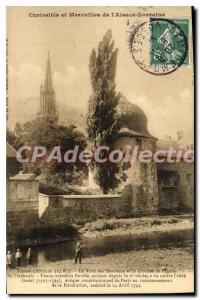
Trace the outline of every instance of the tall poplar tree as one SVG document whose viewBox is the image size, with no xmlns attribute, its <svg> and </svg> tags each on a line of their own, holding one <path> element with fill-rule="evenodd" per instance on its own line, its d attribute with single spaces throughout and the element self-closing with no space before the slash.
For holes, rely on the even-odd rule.
<svg viewBox="0 0 200 300">
<path fill-rule="evenodd" d="M 91 53 L 89 66 L 92 91 L 89 101 L 89 106 L 87 120 L 87 132 L 90 143 L 94 150 L 101 146 L 108 146 L 111 152 L 113 149 L 118 130 L 117 126 L 116 113 L 118 102 L 121 94 L 116 92 L 115 78 L 118 49 L 114 48 L 114 40 L 112 40 L 112 32 L 109 30 L 100 42 L 97 51 L 93 49 Z M 115 175 L 118 173 L 119 169 L 118 165 L 109 161 L 102 163 L 98 163 L 93 160 L 92 164 L 95 180 L 104 193 L 108 193 L 109 190 L 114 188 L 118 185 L 118 180 Z M 105 157 L 106 153 L 100 152 Z"/>
</svg>

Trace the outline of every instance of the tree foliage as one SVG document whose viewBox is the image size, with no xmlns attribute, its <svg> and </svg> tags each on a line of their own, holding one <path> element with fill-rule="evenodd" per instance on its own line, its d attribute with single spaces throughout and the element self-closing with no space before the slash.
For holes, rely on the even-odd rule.
<svg viewBox="0 0 200 300">
<path fill-rule="evenodd" d="M 27 122 L 23 125 L 17 124 L 15 128 L 15 134 L 20 140 L 23 145 L 33 146 L 45 146 L 48 152 L 51 152 L 54 146 L 60 146 L 62 158 L 67 150 L 73 150 L 75 146 L 79 146 L 79 151 L 85 149 L 86 145 L 86 139 L 83 133 L 77 130 L 75 126 L 71 125 L 67 127 L 58 125 L 50 119 L 37 116 L 37 118 L 32 121 Z M 64 183 L 78 183 L 78 174 L 84 177 L 87 170 L 87 166 L 83 163 L 77 160 L 75 163 L 67 163 L 62 159 L 62 162 L 58 162 L 55 160 L 48 163 L 42 158 L 37 160 L 37 162 L 29 166 L 29 172 L 31 171 L 38 175 L 43 174 L 47 184 L 50 184 L 56 186 L 62 185 Z"/>
<path fill-rule="evenodd" d="M 16 135 L 15 131 L 10 130 L 12 129 L 7 128 L 6 133 L 6 139 L 9 144 L 15 149 L 17 150 L 17 149 L 23 145 L 21 140 L 19 136 Z"/>
<path fill-rule="evenodd" d="M 114 42 L 112 39 L 112 34 L 110 29 L 105 35 L 100 43 L 99 43 L 97 51 L 93 49 L 91 53 L 89 65 L 90 74 L 92 90 L 92 93 L 89 100 L 89 104 L 87 120 L 87 128 L 88 138 L 91 144 L 94 149 L 101 145 L 109 147 L 110 151 L 113 149 L 118 131 L 116 116 L 116 111 L 119 99 L 120 99 L 120 94 L 116 92 L 115 78 L 118 49 L 114 48 Z M 103 191 L 106 193 L 111 189 L 117 186 L 118 181 L 115 175 L 118 173 L 119 169 L 117 165 L 108 161 L 106 163 L 98 164 L 93 161 L 93 168 L 96 181 Z"/>
</svg>

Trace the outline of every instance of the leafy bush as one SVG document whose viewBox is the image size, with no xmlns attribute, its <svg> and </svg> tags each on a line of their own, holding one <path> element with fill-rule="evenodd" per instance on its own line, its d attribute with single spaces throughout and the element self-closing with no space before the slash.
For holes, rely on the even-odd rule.
<svg viewBox="0 0 200 300">
<path fill-rule="evenodd" d="M 73 191 L 65 187 L 64 189 L 58 186 L 49 185 L 45 184 L 40 184 L 39 191 L 41 193 L 48 195 L 62 195 L 73 194 Z"/>
</svg>

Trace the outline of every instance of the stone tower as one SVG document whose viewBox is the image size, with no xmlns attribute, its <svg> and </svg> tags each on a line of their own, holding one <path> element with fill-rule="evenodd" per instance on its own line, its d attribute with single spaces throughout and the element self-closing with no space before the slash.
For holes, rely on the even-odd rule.
<svg viewBox="0 0 200 300">
<path fill-rule="evenodd" d="M 44 82 L 45 83 L 41 84 L 40 91 L 40 115 L 43 117 L 48 118 L 57 123 L 58 121 L 58 111 L 55 98 L 55 93 L 52 82 L 51 69 L 51 65 L 49 53 L 48 54 L 46 69 L 46 72 Z"/>
<path fill-rule="evenodd" d="M 154 161 L 146 163 L 142 162 L 137 158 L 134 162 L 124 163 L 122 167 L 125 177 L 119 188 L 126 197 L 130 198 L 131 204 L 131 215 L 144 215 L 157 214 L 159 208 L 158 193 L 157 170 L 157 166 Z M 157 139 L 149 133 L 147 126 L 147 117 L 140 107 L 130 102 L 124 97 L 122 96 L 119 101 L 117 117 L 120 129 L 118 134 L 118 138 L 115 145 L 117 149 L 125 149 L 127 145 L 133 149 L 137 146 L 139 151 L 146 150 L 150 150 L 153 154 L 156 149 L 156 143 Z"/>
</svg>

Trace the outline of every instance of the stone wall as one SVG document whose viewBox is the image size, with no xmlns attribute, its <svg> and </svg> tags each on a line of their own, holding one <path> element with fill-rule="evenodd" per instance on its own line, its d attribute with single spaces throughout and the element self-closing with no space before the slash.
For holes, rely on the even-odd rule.
<svg viewBox="0 0 200 300">
<path fill-rule="evenodd" d="M 14 179 L 15 177 L 9 179 L 7 183 L 7 220 L 8 230 L 12 230 L 12 228 L 16 229 L 17 227 L 21 227 L 29 225 L 33 225 L 37 223 L 39 218 L 38 213 L 38 196 L 39 184 L 37 180 L 25 180 L 23 179 L 21 180 L 16 176 L 19 179 Z"/>
<path fill-rule="evenodd" d="M 47 196 L 43 194 L 39 194 L 39 203 L 40 221 L 46 223 L 52 224 L 65 222 L 68 223 L 72 223 L 81 224 L 85 222 L 89 222 L 95 220 L 99 218 L 107 218 L 118 217 L 116 218 L 129 217 L 131 214 L 131 202 L 129 198 L 124 199 L 119 195 L 69 195 Z"/>
</svg>

